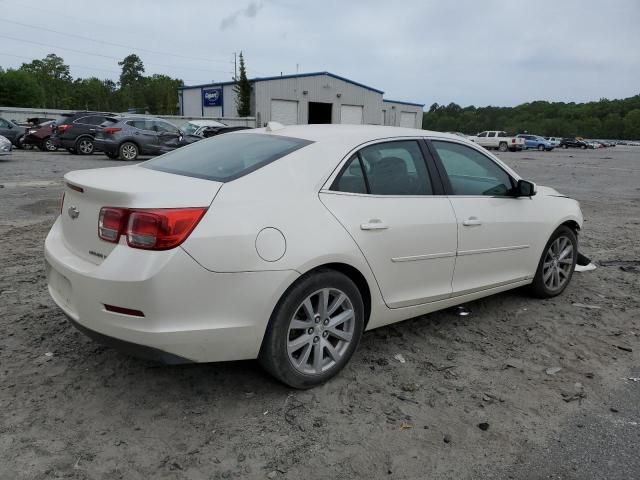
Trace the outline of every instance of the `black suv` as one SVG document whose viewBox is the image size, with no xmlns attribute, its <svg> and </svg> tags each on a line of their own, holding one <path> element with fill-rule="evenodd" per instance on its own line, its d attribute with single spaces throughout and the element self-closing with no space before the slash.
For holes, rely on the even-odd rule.
<svg viewBox="0 0 640 480">
<path fill-rule="evenodd" d="M 68 152 L 75 154 L 88 155 L 93 153 L 95 145 L 94 139 L 96 132 L 101 124 L 108 118 L 117 116 L 109 113 L 84 111 L 64 114 L 56 120 L 55 131 L 51 138 L 51 142 L 56 146 L 65 148 Z"/>
<path fill-rule="evenodd" d="M 587 149 L 588 147 L 587 143 L 581 140 L 579 140 L 575 138 L 563 138 L 560 142 L 559 147 L 566 149 L 567 148 L 576 148 Z"/>
</svg>

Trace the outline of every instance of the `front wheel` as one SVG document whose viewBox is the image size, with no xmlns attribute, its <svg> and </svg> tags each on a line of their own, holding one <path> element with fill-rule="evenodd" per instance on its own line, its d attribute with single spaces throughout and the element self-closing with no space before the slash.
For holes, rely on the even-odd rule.
<svg viewBox="0 0 640 480">
<path fill-rule="evenodd" d="M 576 234 L 573 230 L 563 225 L 557 228 L 547 243 L 541 257 L 531 288 L 534 295 L 541 298 L 548 298 L 556 296 L 563 292 L 571 280 L 577 259 L 578 251 L 578 242 Z"/>
<path fill-rule="evenodd" d="M 42 148 L 44 151 L 53 152 L 57 150 L 57 146 L 52 142 L 50 138 L 48 138 L 42 143 L 43 148 Z"/>
<path fill-rule="evenodd" d="M 545 151 L 545 146 L 541 144 L 538 146 L 538 150 L 541 151 Z"/>
<path fill-rule="evenodd" d="M 564 149 L 566 149 L 569 147 L 565 144 L 560 146 Z"/>
<path fill-rule="evenodd" d="M 346 364 L 353 354 L 360 340 L 364 326 L 364 307 L 362 297 L 354 282 L 341 273 L 331 270 L 320 270 L 303 278 L 286 292 L 276 307 L 272 315 L 264 338 L 259 357 L 259 361 L 267 371 L 284 383 L 294 388 L 303 389 L 311 388 L 328 380 L 338 373 Z"/>
</svg>

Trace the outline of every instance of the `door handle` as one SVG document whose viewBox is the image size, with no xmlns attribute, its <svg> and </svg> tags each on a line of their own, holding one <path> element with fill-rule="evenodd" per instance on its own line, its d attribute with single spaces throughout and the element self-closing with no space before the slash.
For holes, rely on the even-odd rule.
<svg viewBox="0 0 640 480">
<path fill-rule="evenodd" d="M 372 219 L 368 222 L 360 225 L 361 230 L 384 230 L 389 228 L 387 224 L 378 219 Z"/>
<path fill-rule="evenodd" d="M 473 216 L 463 220 L 462 224 L 465 226 L 477 226 L 482 225 L 482 222 L 477 217 L 473 217 Z"/>
</svg>

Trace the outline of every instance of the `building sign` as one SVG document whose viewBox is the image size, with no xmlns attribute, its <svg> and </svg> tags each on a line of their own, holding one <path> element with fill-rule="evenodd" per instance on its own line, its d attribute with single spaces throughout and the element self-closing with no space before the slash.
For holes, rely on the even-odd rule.
<svg viewBox="0 0 640 480">
<path fill-rule="evenodd" d="M 222 106 L 223 94 L 223 87 L 215 87 L 213 88 L 207 88 L 202 90 L 202 101 L 204 107 L 209 107 Z"/>
</svg>

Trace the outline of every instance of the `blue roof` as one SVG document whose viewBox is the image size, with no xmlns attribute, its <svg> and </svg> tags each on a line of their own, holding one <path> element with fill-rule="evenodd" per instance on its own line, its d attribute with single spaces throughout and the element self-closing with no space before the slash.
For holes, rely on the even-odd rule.
<svg viewBox="0 0 640 480">
<path fill-rule="evenodd" d="M 258 82 L 282 79 L 300 78 L 326 75 L 369 90 L 382 94 L 385 92 L 374 88 L 334 74 L 324 71 L 322 72 L 317 72 L 297 74 L 285 75 L 266 77 L 258 77 L 248 80 L 251 82 Z M 180 90 L 227 85 L 237 83 L 233 81 L 229 81 L 225 82 L 218 82 L 214 83 L 188 86 L 177 87 Z"/>
<path fill-rule="evenodd" d="M 383 99 L 383 102 L 387 102 L 400 104 L 414 106 L 424 107 L 425 105 L 426 104 L 415 103 L 403 101 L 391 100 L 387 99 Z"/>
</svg>

